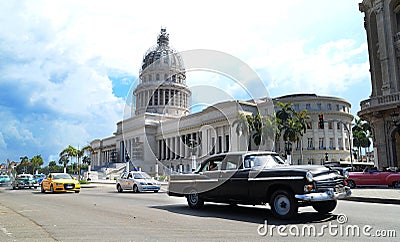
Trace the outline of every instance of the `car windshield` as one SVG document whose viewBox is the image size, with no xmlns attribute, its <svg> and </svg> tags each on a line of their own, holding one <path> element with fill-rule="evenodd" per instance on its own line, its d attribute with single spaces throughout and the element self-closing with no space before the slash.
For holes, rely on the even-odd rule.
<svg viewBox="0 0 400 242">
<path fill-rule="evenodd" d="M 68 174 L 55 174 L 53 177 L 53 179 L 72 179 L 72 177 Z"/>
<path fill-rule="evenodd" d="M 134 175 L 134 179 L 151 179 L 151 177 L 146 173 L 135 173 Z"/>
<path fill-rule="evenodd" d="M 244 167 L 247 168 L 261 169 L 270 168 L 278 166 L 282 166 L 286 164 L 285 163 L 278 155 L 249 155 L 245 157 L 244 162 Z"/>
</svg>

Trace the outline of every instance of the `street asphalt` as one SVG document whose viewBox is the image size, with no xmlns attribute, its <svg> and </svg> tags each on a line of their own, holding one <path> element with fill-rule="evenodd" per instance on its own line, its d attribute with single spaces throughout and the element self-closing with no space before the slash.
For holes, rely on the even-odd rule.
<svg viewBox="0 0 400 242">
<path fill-rule="evenodd" d="M 400 188 L 393 188 L 385 186 L 370 186 L 368 187 L 359 187 L 352 189 L 352 195 L 345 200 L 360 202 L 376 203 L 389 204 L 396 204 L 400 205 Z M 109 186 L 115 185 L 115 181 L 105 180 L 96 180 L 98 181 L 93 181 L 89 184 L 85 185 L 82 185 L 82 188 L 87 188 L 99 186 L 104 185 L 111 185 Z M 161 190 L 166 191 L 169 184 L 163 181 Z"/>
</svg>

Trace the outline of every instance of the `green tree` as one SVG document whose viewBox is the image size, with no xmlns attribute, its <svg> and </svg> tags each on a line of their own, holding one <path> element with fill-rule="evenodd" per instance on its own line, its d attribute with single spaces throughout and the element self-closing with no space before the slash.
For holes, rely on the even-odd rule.
<svg viewBox="0 0 400 242">
<path fill-rule="evenodd" d="M 276 141 L 282 137 L 285 143 L 290 142 L 294 143 L 299 142 L 300 146 L 300 153 L 301 161 L 303 161 L 302 144 L 302 138 L 307 129 L 307 122 L 310 118 L 307 112 L 307 110 L 303 110 L 297 113 L 293 108 L 292 103 L 288 103 L 276 102 L 279 109 L 276 113 L 278 130 L 277 131 Z M 286 146 L 285 151 L 290 152 L 293 150 L 286 150 Z"/>
<path fill-rule="evenodd" d="M 60 153 L 60 159 L 64 156 L 68 157 L 68 162 L 67 161 L 64 165 L 64 168 L 66 168 L 66 164 L 68 163 L 72 157 L 76 157 L 78 154 L 78 150 L 72 146 L 70 145 L 62 151 Z M 62 163 L 64 163 L 66 161 L 64 157 Z"/>
<path fill-rule="evenodd" d="M 65 174 L 67 171 L 67 166 L 69 162 L 69 158 L 66 154 L 62 154 L 61 156 L 60 154 L 59 162 L 58 160 L 59 164 L 63 165 L 64 171 Z"/>
<path fill-rule="evenodd" d="M 232 124 L 232 126 L 236 127 L 235 129 L 237 134 L 239 137 L 243 135 L 243 136 L 247 138 L 248 142 L 248 150 L 251 150 L 251 126 L 250 121 L 251 123 L 251 117 L 250 115 L 246 115 L 243 113 L 239 112 L 238 115 L 238 119 L 235 120 Z"/>
<path fill-rule="evenodd" d="M 31 163 L 33 168 L 33 172 L 31 173 L 36 173 L 34 172 L 44 164 L 44 161 L 42 157 L 40 156 L 42 155 L 37 155 L 31 158 Z"/>
</svg>

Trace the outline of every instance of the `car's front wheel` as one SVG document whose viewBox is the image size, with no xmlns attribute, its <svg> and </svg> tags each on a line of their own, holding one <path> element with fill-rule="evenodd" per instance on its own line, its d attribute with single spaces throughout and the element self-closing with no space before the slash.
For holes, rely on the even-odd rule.
<svg viewBox="0 0 400 242">
<path fill-rule="evenodd" d="M 123 192 L 123 190 L 120 184 L 117 185 L 117 190 L 119 193 Z"/>
<path fill-rule="evenodd" d="M 312 206 L 314 209 L 320 213 L 325 214 L 332 212 L 336 207 L 337 205 L 337 201 L 335 200 L 330 200 L 332 201 L 327 201 L 317 202 L 313 203 Z"/>
<path fill-rule="evenodd" d="M 54 188 L 52 184 L 50 187 L 50 192 L 53 193 L 54 193 Z"/>
<path fill-rule="evenodd" d="M 196 190 L 192 190 L 187 196 L 187 201 L 190 208 L 196 209 L 200 208 L 204 205 L 204 201 L 200 198 L 198 192 Z"/>
<path fill-rule="evenodd" d="M 45 190 L 42 183 L 41 188 L 41 193 L 45 193 Z"/>
<path fill-rule="evenodd" d="M 294 195 L 290 192 L 286 190 L 277 190 L 272 194 L 271 198 L 270 203 L 269 203 L 272 210 L 273 215 L 278 218 L 281 219 L 288 219 L 293 217 L 297 214 L 298 210 L 298 204 L 294 197 Z"/>
<path fill-rule="evenodd" d="M 135 193 L 139 193 L 140 192 L 137 185 L 135 185 L 137 184 L 133 185 L 133 192 Z"/>
<path fill-rule="evenodd" d="M 400 181 L 396 181 L 393 183 L 393 187 L 396 188 L 400 188 Z"/>
</svg>

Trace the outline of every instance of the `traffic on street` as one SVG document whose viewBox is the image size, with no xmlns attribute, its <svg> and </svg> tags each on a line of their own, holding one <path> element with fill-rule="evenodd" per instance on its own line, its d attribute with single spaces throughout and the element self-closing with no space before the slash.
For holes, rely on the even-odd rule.
<svg viewBox="0 0 400 242">
<path fill-rule="evenodd" d="M 83 240 L 96 241 L 186 241 L 190 240 L 211 241 L 243 241 L 282 240 L 286 241 L 297 240 L 333 241 L 340 240 L 374 240 L 378 237 L 393 241 L 399 236 L 398 219 L 395 215 L 400 213 L 400 205 L 369 203 L 340 200 L 335 210 L 331 213 L 324 215 L 317 212 L 309 207 L 300 208 L 299 213 L 295 218 L 288 220 L 281 220 L 274 217 L 269 206 L 257 206 L 205 203 L 203 209 L 192 209 L 188 207 L 186 199 L 182 197 L 171 197 L 167 195 L 165 183 L 158 193 L 150 192 L 135 193 L 131 191 L 118 192 L 114 183 L 107 184 L 93 183 L 82 187 L 82 191 L 78 193 L 62 193 L 44 194 L 38 189 L 13 190 L 9 187 L 0 187 L 0 241 L 79 241 Z M 391 191 L 398 192 L 398 188 Z"/>
</svg>

